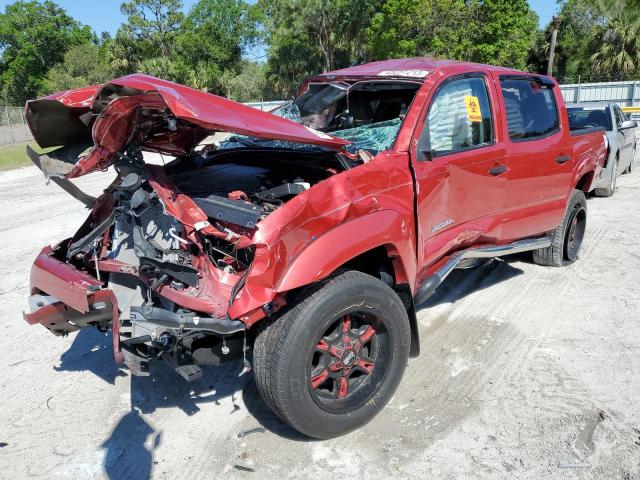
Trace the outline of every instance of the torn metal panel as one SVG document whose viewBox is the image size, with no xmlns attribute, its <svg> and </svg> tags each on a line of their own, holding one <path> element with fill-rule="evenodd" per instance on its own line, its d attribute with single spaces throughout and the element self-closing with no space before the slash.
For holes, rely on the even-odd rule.
<svg viewBox="0 0 640 480">
<path fill-rule="evenodd" d="M 299 124 L 227 99 L 146 75 L 133 74 L 102 85 L 64 92 L 28 102 L 26 106 L 27 121 L 35 139 L 41 147 L 68 146 L 93 140 L 94 147 L 88 155 L 80 157 L 74 169 L 66 175 L 70 178 L 108 167 L 129 141 L 135 140 L 140 148 L 175 155 L 187 154 L 207 136 L 218 131 L 230 132 L 270 140 L 279 140 L 317 145 L 338 150 L 348 143 Z"/>
<path fill-rule="evenodd" d="M 53 158 L 47 155 L 40 156 L 31 148 L 27 145 L 26 150 L 28 158 L 41 170 L 48 179 L 50 179 L 73 197 L 88 207 L 92 207 L 96 203 L 96 198 L 85 193 L 76 186 L 70 181 L 52 174 L 51 171 L 51 167 L 46 160 Z"/>
</svg>

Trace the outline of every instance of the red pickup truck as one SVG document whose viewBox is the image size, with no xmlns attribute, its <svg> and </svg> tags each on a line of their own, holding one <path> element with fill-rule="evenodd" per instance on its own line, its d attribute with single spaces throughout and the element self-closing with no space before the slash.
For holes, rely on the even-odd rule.
<svg viewBox="0 0 640 480">
<path fill-rule="evenodd" d="M 571 131 L 560 91 L 554 79 L 493 66 L 418 58 L 369 63 L 306 79 L 297 98 L 270 114 L 231 101 L 145 75 L 129 75 L 104 85 L 60 93 L 27 103 L 25 116 L 40 147 L 61 147 L 45 156 L 27 152 L 43 173 L 91 209 L 87 219 L 74 236 L 39 252 L 31 271 L 30 324 L 40 323 L 58 336 L 89 326 L 112 330 L 116 362 L 125 362 L 134 374 L 147 375 L 150 360 L 164 359 L 187 381 L 199 378 L 202 366 L 244 359 L 243 373 L 253 368 L 258 389 L 273 411 L 300 432 L 319 439 L 337 436 L 365 424 L 381 410 L 397 388 L 409 357 L 419 354 L 416 306 L 425 302 L 453 269 L 470 266 L 483 259 L 532 250 L 535 263 L 559 267 L 577 260 L 585 231 L 587 208 L 585 197 L 605 161 L 604 131 L 594 128 Z M 69 179 L 111 167 L 117 172 L 117 178 L 98 199 L 81 192 Z M 176 158 L 165 165 L 145 163 L 146 152 L 159 152 Z"/>
</svg>

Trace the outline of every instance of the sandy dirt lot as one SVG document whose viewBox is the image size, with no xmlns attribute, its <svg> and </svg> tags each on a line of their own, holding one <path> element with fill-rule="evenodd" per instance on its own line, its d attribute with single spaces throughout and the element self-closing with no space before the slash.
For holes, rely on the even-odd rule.
<svg viewBox="0 0 640 480">
<path fill-rule="evenodd" d="M 114 364 L 110 336 L 88 329 L 66 338 L 53 337 L 42 326 L 28 327 L 20 315 L 27 303 L 29 266 L 41 246 L 71 235 L 87 214 L 82 207 L 54 185 L 47 186 L 34 167 L 0 173 L 0 304 L 3 310 L 0 325 L 0 479 L 72 479 L 283 478 L 399 478 L 640 479 L 640 172 L 621 177 L 614 199 L 590 199 L 587 237 L 579 263 L 561 270 L 533 265 L 528 254 L 494 262 L 474 270 L 456 272 L 419 313 L 423 354 L 410 361 L 403 382 L 391 403 L 373 422 L 355 433 L 330 441 L 307 441 L 277 420 L 261 402 L 250 374 L 238 379 L 239 365 L 207 370 L 202 380 L 188 385 L 162 364 L 155 365 L 150 378 L 136 378 Z M 100 173 L 80 180 L 79 185 L 96 192 L 106 181 Z"/>
</svg>

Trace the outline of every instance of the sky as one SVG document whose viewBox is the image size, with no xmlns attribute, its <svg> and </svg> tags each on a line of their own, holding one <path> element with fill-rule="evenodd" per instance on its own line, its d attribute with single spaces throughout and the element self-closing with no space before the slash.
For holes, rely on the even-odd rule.
<svg viewBox="0 0 640 480">
<path fill-rule="evenodd" d="M 124 22 L 125 18 L 120 12 L 120 5 L 123 0 L 57 0 L 56 3 L 66 10 L 71 16 L 79 21 L 92 27 L 95 32 L 99 34 L 104 31 L 106 31 L 114 35 L 120 24 Z M 556 0 L 529 0 L 530 5 L 536 12 L 540 19 L 540 26 L 544 27 L 550 20 L 557 8 L 557 4 Z M 186 12 L 198 0 L 182 0 Z M 4 11 L 5 6 L 15 2 L 15 0 L 0 0 L 0 11 Z M 255 3 L 255 0 L 249 0 L 249 3 Z"/>
</svg>

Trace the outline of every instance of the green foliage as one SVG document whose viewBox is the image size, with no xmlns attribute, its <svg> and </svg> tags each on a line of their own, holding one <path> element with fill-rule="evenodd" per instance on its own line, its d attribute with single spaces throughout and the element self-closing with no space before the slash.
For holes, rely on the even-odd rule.
<svg viewBox="0 0 640 480">
<path fill-rule="evenodd" d="M 424 55 L 456 59 L 481 61 L 525 68 L 528 49 L 532 45 L 537 28 L 537 17 L 528 6 L 526 0 L 391 0 L 383 1 L 297 0 L 261 0 L 258 4 L 265 18 L 264 22 L 269 52 L 267 80 L 284 97 L 292 95 L 301 78 L 320 71 L 327 71 L 363 61 Z"/>
<path fill-rule="evenodd" d="M 99 39 L 88 26 L 82 26 L 51 0 L 17 0 L 0 15 L 0 102 L 17 105 L 37 95 L 106 81 L 111 78 L 139 71 L 243 101 L 292 97 L 304 78 L 318 73 L 372 60 L 423 55 L 488 63 L 541 72 L 546 71 L 552 27 L 538 29 L 537 18 L 526 0 L 259 0 L 255 6 L 244 0 L 197 0 L 189 12 L 184 14 L 182 0 L 127 0 L 120 6 L 127 19 L 112 39 L 106 33 Z M 560 27 L 553 74 L 565 81 L 630 79 L 640 77 L 640 0 L 559 0 Z M 267 63 L 248 61 L 245 56 L 260 42 L 268 51 Z"/>
<path fill-rule="evenodd" d="M 121 10 L 127 17 L 127 22 L 121 26 L 122 36 L 135 39 L 140 52 L 146 57 L 157 56 L 167 57 L 171 52 L 175 37 L 184 16 L 181 11 L 182 5 L 181 0 L 132 0 L 122 3 Z"/>
<path fill-rule="evenodd" d="M 184 84 L 214 93 L 226 94 L 222 78 L 233 76 L 241 67 L 242 55 L 253 43 L 257 37 L 256 21 L 248 4 L 242 0 L 201 0 L 195 4 L 187 15 L 181 13 L 181 0 L 134 0 L 122 4 L 122 11 L 128 15 L 127 22 L 122 25 L 111 44 L 109 62 L 111 69 L 121 75 L 138 71 Z"/>
<path fill-rule="evenodd" d="M 6 7 L 5 12 L 0 15 L 0 96 L 10 104 L 18 105 L 35 96 L 44 89 L 45 77 L 50 68 L 63 61 L 65 54 L 71 47 L 97 40 L 90 28 L 82 25 L 66 14 L 66 12 L 51 1 L 19 1 Z"/>
<path fill-rule="evenodd" d="M 114 74 L 107 57 L 106 48 L 90 43 L 86 43 L 72 47 L 66 52 L 62 62 L 52 67 L 48 72 L 44 80 L 42 89 L 39 93 L 43 95 L 55 92 L 103 83 L 113 78 Z"/>
<path fill-rule="evenodd" d="M 463 0 L 390 0 L 385 2 L 380 11 L 374 15 L 370 25 L 366 30 L 366 45 L 372 59 L 382 59 L 426 55 L 454 59 L 471 59 L 475 33 L 479 28 L 477 17 L 478 6 L 476 2 L 467 2 Z"/>
<path fill-rule="evenodd" d="M 529 7 L 526 0 L 419 0 L 388 0 L 373 18 L 366 35 L 368 48 L 372 58 L 379 59 L 424 55 L 453 59 L 468 60 L 525 69 L 528 52 L 533 43 L 537 28 L 537 16 Z"/>
<path fill-rule="evenodd" d="M 478 7 L 478 36 L 472 50 L 472 60 L 477 62 L 505 66 L 522 70 L 526 68 L 528 52 L 533 46 L 538 25 L 538 16 L 530 8 L 527 0 L 483 0 Z"/>
<path fill-rule="evenodd" d="M 640 25 L 629 23 L 623 16 L 616 16 L 609 20 L 601 33 L 597 38 L 599 46 L 597 50 L 590 58 L 594 72 L 608 79 L 616 77 L 625 79 L 635 77 L 640 71 Z"/>
<path fill-rule="evenodd" d="M 566 82 L 619 80 L 634 79 L 640 75 L 640 10 L 631 1 L 613 0 L 568 0 L 562 3 L 559 15 L 561 20 L 553 75 Z M 536 43 L 536 53 L 531 60 L 537 70 L 542 71 L 546 68 L 546 61 L 551 30 L 548 26 L 543 35 L 539 37 Z"/>
<path fill-rule="evenodd" d="M 223 88 L 228 98 L 241 102 L 260 101 L 269 96 L 266 79 L 266 65 L 248 61 L 243 61 L 237 74 L 227 70 L 222 76 L 221 81 Z"/>
<path fill-rule="evenodd" d="M 259 0 L 257 8 L 262 16 L 265 38 L 269 48 L 267 78 L 278 95 L 288 97 L 294 94 L 297 86 L 304 77 L 322 71 L 327 71 L 347 66 L 354 62 L 366 60 L 366 54 L 363 43 L 364 31 L 368 19 L 380 9 L 383 2 L 379 0 Z"/>
<path fill-rule="evenodd" d="M 233 75 L 242 69 L 242 55 L 254 42 L 258 35 L 255 18 L 248 4 L 241 0 L 200 0 L 191 10 L 184 21 L 176 39 L 175 50 L 175 61 L 181 63 L 186 74 L 185 80 L 189 85 L 216 93 L 226 94 L 221 77 Z"/>
</svg>

